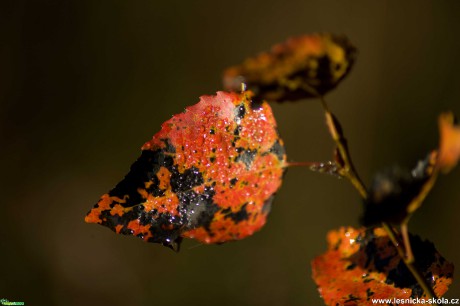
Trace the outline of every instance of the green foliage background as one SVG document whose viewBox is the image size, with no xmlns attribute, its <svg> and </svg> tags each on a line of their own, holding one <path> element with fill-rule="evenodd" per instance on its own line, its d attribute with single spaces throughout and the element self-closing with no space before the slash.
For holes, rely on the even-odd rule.
<svg viewBox="0 0 460 306">
<path fill-rule="evenodd" d="M 246 240 L 219 246 L 200 246 L 194 241 L 186 241 L 179 255 L 158 245 L 143 243 L 135 238 L 118 236 L 100 226 L 84 224 L 83 217 L 96 201 L 125 175 L 143 143 L 159 130 L 161 123 L 198 100 L 199 95 L 214 93 L 221 88 L 220 77 L 223 69 L 294 35 L 322 31 L 347 34 L 360 51 L 357 63 L 349 76 L 327 99 L 344 126 L 357 167 L 367 184 L 375 171 L 397 163 L 409 167 L 437 144 L 437 114 L 450 108 L 460 116 L 460 2 L 454 1 L 223 1 L 80 1 L 41 1 L 7 0 L 0 3 L 0 145 L 2 203 L 0 207 L 0 297 L 35 305 L 322 305 L 311 277 L 310 260 L 326 249 L 325 236 L 328 230 L 344 225 L 357 225 L 361 209 L 359 197 L 348 182 L 298 169 L 289 169 L 265 229 Z M 442 178 L 424 205 L 409 224 L 412 231 L 432 240 L 445 257 L 459 265 L 460 168 Z M 315 100 L 274 106 L 290 160 L 313 161 L 330 159 L 333 145 L 327 134 L 320 105 Z M 446 296 L 460 298 L 460 284 L 457 280 Z"/>
</svg>

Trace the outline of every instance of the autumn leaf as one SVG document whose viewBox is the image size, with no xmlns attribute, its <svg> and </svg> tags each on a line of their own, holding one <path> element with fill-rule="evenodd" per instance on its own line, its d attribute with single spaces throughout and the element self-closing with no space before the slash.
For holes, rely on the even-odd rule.
<svg viewBox="0 0 460 306">
<path fill-rule="evenodd" d="M 183 237 L 193 238 L 203 243 L 218 243 L 245 238 L 261 228 L 265 223 L 275 193 L 280 186 L 286 162 L 286 157 L 282 141 L 279 137 L 276 128 L 276 123 L 270 107 L 267 103 L 251 103 L 251 92 L 237 93 L 218 92 L 216 96 L 203 96 L 197 104 L 187 108 L 185 112 L 174 116 L 163 124 L 160 132 L 143 145 L 141 155 L 131 167 L 130 171 L 116 187 L 102 197 L 85 218 L 86 222 L 101 224 L 120 234 L 137 236 L 148 242 L 155 242 L 177 249 Z"/>
<path fill-rule="evenodd" d="M 327 237 L 328 243 L 328 251 L 312 260 L 313 278 L 326 305 L 374 305 L 371 299 L 391 299 L 428 298 L 405 265 L 383 228 L 363 229 L 357 229 L 350 227 L 343 227 L 338 230 L 329 232 Z M 415 266 L 421 271 L 423 276 L 432 287 L 437 296 L 441 297 L 447 290 L 452 281 L 453 273 L 453 265 L 444 259 L 436 250 L 431 242 L 423 241 L 417 236 L 411 236 L 411 242 L 416 258 Z"/>
<path fill-rule="evenodd" d="M 346 37 L 327 33 L 306 35 L 290 38 L 284 43 L 273 46 L 271 50 L 247 59 L 241 64 L 226 69 L 224 73 L 224 87 L 231 91 L 238 91 L 241 87 L 241 83 L 245 83 L 250 90 L 254 91 L 258 100 L 276 101 L 280 102 L 299 99 L 317 97 L 325 94 L 334 88 L 349 72 L 355 60 L 356 50 L 350 43 Z"/>
<path fill-rule="evenodd" d="M 457 124 L 455 124 L 455 119 L 453 113 L 445 113 L 440 115 L 439 119 L 440 141 L 439 150 L 438 165 L 443 172 L 449 172 L 452 168 L 456 166 L 460 157 L 460 126 Z"/>
</svg>

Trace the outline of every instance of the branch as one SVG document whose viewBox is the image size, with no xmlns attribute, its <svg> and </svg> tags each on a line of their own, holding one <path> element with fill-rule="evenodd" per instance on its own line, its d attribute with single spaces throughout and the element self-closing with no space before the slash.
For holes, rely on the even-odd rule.
<svg viewBox="0 0 460 306">
<path fill-rule="evenodd" d="M 339 166 L 341 175 L 349 180 L 365 201 L 368 197 L 367 189 L 357 173 L 351 158 L 346 139 L 339 121 L 329 109 L 325 100 L 321 96 L 321 100 L 325 113 L 327 125 L 332 138 L 335 141 L 337 149 L 337 154 L 336 159 Z M 383 221 L 382 226 L 387 233 L 390 239 L 397 250 L 398 254 L 423 290 L 429 298 L 436 298 L 436 295 L 434 291 L 414 265 L 413 256 L 407 256 L 405 251 L 396 237 L 400 235 L 387 223 Z M 416 198 L 413 204 L 415 206 L 419 206 L 433 185 L 436 175 L 433 175 L 431 182 L 421 196 Z M 410 255 L 410 246 L 408 249 Z"/>
</svg>

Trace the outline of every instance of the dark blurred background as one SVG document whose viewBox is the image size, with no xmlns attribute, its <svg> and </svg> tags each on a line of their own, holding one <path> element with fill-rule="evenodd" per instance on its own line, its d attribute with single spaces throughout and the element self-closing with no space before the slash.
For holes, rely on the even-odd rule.
<svg viewBox="0 0 460 306">
<path fill-rule="evenodd" d="M 161 123 L 198 100 L 199 96 L 221 90 L 221 70 L 294 35 L 322 31 L 346 34 L 359 49 L 358 60 L 349 77 L 326 98 L 344 126 L 357 167 L 365 181 L 369 183 L 375 171 L 395 164 L 410 167 L 438 143 L 437 115 L 448 108 L 460 115 L 460 2 L 456 1 L 204 1 L 57 1 L 7 1 L 0 1 L 0 137 L 1 183 L 0 298 L 37 305 L 323 305 L 311 276 L 310 261 L 326 249 L 326 231 L 345 225 L 357 225 L 362 208 L 358 195 L 348 182 L 298 168 L 289 170 L 265 228 L 246 240 L 217 246 L 201 246 L 194 241 L 185 241 L 179 254 L 156 244 L 147 244 L 136 238 L 116 235 L 102 226 L 84 224 L 83 218 L 96 201 L 122 178 L 140 153 L 140 146 L 159 130 Z M 409 225 L 412 231 L 432 241 L 446 258 L 459 265 L 460 168 L 442 178 Z M 330 159 L 333 145 L 327 134 L 320 105 L 315 100 L 273 106 L 291 161 L 313 161 Z M 460 298 L 460 284 L 457 280 L 446 296 Z"/>
</svg>

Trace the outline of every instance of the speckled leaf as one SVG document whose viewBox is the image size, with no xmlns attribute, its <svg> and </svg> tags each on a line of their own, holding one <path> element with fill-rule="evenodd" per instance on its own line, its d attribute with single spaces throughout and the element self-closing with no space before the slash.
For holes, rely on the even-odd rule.
<svg viewBox="0 0 460 306">
<path fill-rule="evenodd" d="M 269 52 L 265 52 L 246 60 L 241 65 L 233 66 L 224 71 L 224 88 L 235 92 L 241 88 L 241 83 L 245 83 L 249 89 L 254 91 L 258 100 L 276 101 L 280 102 L 321 96 L 335 87 L 349 72 L 355 60 L 356 50 L 350 43 L 346 37 L 325 33 L 300 36 L 291 38 L 284 43 L 273 46 Z"/>
<path fill-rule="evenodd" d="M 142 147 L 142 153 L 138 160 L 132 165 L 129 173 L 116 187 L 102 197 L 86 217 L 85 222 L 103 224 L 117 233 L 137 236 L 149 242 L 156 242 L 174 248 L 178 247 L 182 237 L 194 238 L 204 243 L 218 243 L 245 238 L 261 228 L 265 223 L 274 194 L 280 186 L 284 169 L 286 165 L 286 157 L 282 141 L 279 137 L 276 128 L 276 123 L 270 107 L 267 103 L 252 103 L 250 91 L 241 94 L 218 92 L 216 96 L 202 96 L 200 102 L 164 123 L 160 131 Z"/>
<path fill-rule="evenodd" d="M 319 292 L 327 305 L 374 305 L 371 299 L 389 299 L 427 298 L 420 287 L 399 256 L 395 248 L 383 229 L 379 228 L 369 229 L 356 229 L 348 227 L 328 232 L 328 251 L 312 260 L 313 278 L 317 284 Z M 439 298 L 448 290 L 448 286 L 452 283 L 453 271 L 453 265 L 444 259 L 436 250 L 431 242 L 423 241 L 417 236 L 411 236 L 411 242 L 416 260 L 415 265 L 433 288 Z"/>
</svg>

